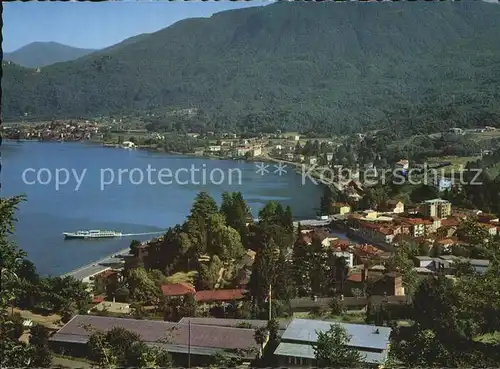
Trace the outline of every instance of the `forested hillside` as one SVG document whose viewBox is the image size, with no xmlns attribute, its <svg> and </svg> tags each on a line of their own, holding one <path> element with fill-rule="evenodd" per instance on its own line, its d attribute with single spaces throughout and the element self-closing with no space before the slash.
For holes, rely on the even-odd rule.
<svg viewBox="0 0 500 369">
<path fill-rule="evenodd" d="M 29 117 L 67 117 L 154 112 L 157 125 L 171 124 L 172 118 L 162 118 L 162 113 L 173 109 L 199 108 L 198 117 L 184 123 L 200 128 L 248 131 L 272 129 L 346 133 L 368 128 L 389 127 L 399 133 L 429 132 L 453 126 L 496 125 L 500 120 L 500 21 L 500 6 L 483 2 L 462 1 L 456 2 L 311 3 L 278 3 L 267 6 L 221 12 L 207 19 L 188 19 L 127 44 L 76 60 L 47 67 L 39 73 L 12 65 L 4 65 L 3 90 L 3 113 L 5 118 L 16 119 L 27 113 Z"/>
</svg>

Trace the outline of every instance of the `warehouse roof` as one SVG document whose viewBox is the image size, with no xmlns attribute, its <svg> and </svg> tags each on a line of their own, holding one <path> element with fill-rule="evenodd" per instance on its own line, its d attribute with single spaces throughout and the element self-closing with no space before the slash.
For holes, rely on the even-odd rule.
<svg viewBox="0 0 500 369">
<path fill-rule="evenodd" d="M 83 327 L 87 325 L 101 331 L 108 331 L 115 327 L 120 327 L 140 335 L 143 341 L 148 344 L 162 345 L 168 350 L 174 352 L 185 352 L 188 346 L 202 355 L 205 351 L 212 354 L 218 350 L 242 350 L 259 348 L 254 339 L 254 329 L 191 324 L 190 328 L 188 324 L 176 323 L 153 320 L 140 320 L 121 318 L 84 315 L 77 315 L 50 338 L 50 341 L 80 343 L 86 343 L 92 333 Z M 188 342 L 189 330 L 191 329 L 191 340 Z"/>
</svg>

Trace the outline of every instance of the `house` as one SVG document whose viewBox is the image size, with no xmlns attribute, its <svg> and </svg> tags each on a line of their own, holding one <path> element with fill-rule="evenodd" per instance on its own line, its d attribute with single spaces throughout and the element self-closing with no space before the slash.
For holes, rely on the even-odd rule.
<svg viewBox="0 0 500 369">
<path fill-rule="evenodd" d="M 435 241 L 434 246 L 437 246 L 442 248 L 442 250 L 447 251 L 449 251 L 453 245 L 455 245 L 457 242 L 458 241 L 451 238 L 443 238 L 445 239 L 437 240 Z"/>
<path fill-rule="evenodd" d="M 169 352 L 176 366 L 186 366 L 189 360 L 192 366 L 207 366 L 211 364 L 214 354 L 221 353 L 231 356 L 239 353 L 249 360 L 255 358 L 256 353 L 260 352 L 260 348 L 254 339 L 255 329 L 253 329 L 195 324 L 185 324 L 154 320 L 141 320 L 87 315 L 77 315 L 49 339 L 49 346 L 54 352 L 77 357 L 86 357 L 88 351 L 87 344 L 92 332 L 84 327 L 89 326 L 100 331 L 106 332 L 115 327 L 124 329 L 140 335 L 143 341 L 149 346 L 159 347 Z"/>
<path fill-rule="evenodd" d="M 208 146 L 208 151 L 211 152 L 220 152 L 222 148 L 221 145 L 210 145 L 212 146 Z"/>
<path fill-rule="evenodd" d="M 207 309 L 212 306 L 221 304 L 222 305 L 238 302 L 246 298 L 246 290 L 242 289 L 217 289 L 215 290 L 208 290 L 200 291 L 196 292 L 194 297 L 195 299 L 201 307 Z"/>
<path fill-rule="evenodd" d="M 449 130 L 451 133 L 460 134 L 460 135 L 464 133 L 463 129 L 459 128 L 450 128 L 450 130 Z"/>
<path fill-rule="evenodd" d="M 391 332 L 391 328 L 378 326 L 368 325 L 329 322 L 325 321 L 304 319 L 294 319 L 289 325 L 283 334 L 279 345 L 274 353 L 279 361 L 279 365 L 283 367 L 298 367 L 307 368 L 316 366 L 315 355 L 313 345 L 317 340 L 318 336 L 318 332 L 325 332 L 329 330 L 332 324 L 338 324 L 342 326 L 350 337 L 348 345 L 349 346 L 358 350 L 363 358 L 363 363 L 365 367 L 372 367 L 376 368 L 384 364 L 388 355 L 389 347 L 389 339 Z"/>
<path fill-rule="evenodd" d="M 240 157 L 245 156 L 249 151 L 250 153 L 251 149 L 249 146 L 238 146 L 234 151 L 234 155 L 238 157 Z"/>
<path fill-rule="evenodd" d="M 331 207 L 333 212 L 333 214 L 338 214 L 343 215 L 351 212 L 351 207 L 347 204 L 338 202 L 334 202 Z"/>
<path fill-rule="evenodd" d="M 378 219 L 377 218 L 378 214 L 377 211 L 370 209 L 369 209 L 365 211 L 364 214 L 365 219 L 372 220 Z"/>
<path fill-rule="evenodd" d="M 262 147 L 260 146 L 254 146 L 250 152 L 252 156 L 261 156 L 262 154 Z"/>
<path fill-rule="evenodd" d="M 309 165 L 313 165 L 317 164 L 318 160 L 317 157 L 313 156 L 312 156 L 308 158 L 308 163 Z"/>
<path fill-rule="evenodd" d="M 284 155 L 284 159 L 288 161 L 293 161 L 294 157 L 295 156 L 291 153 L 287 153 Z"/>
<path fill-rule="evenodd" d="M 493 225 L 495 224 L 483 223 L 478 223 L 478 225 L 485 229 L 491 237 L 492 236 L 496 236 L 497 234 L 497 226 Z"/>
<path fill-rule="evenodd" d="M 195 288 L 190 284 L 186 283 L 176 283 L 172 284 L 166 284 L 161 286 L 161 290 L 163 295 L 166 297 L 179 297 L 184 296 L 189 294 L 194 295 L 196 292 Z"/>
<path fill-rule="evenodd" d="M 405 291 L 403 285 L 402 276 L 395 272 L 390 272 L 392 273 L 387 273 L 371 278 L 370 288 L 369 295 L 378 295 L 397 296 L 401 296 L 405 295 Z M 364 274 L 364 279 L 368 279 L 368 273 Z"/>
<path fill-rule="evenodd" d="M 423 210 L 424 215 L 428 217 L 432 217 L 445 218 L 451 215 L 451 204 L 449 201 L 437 198 L 439 199 L 435 199 L 424 201 L 422 210 Z"/>
<path fill-rule="evenodd" d="M 404 213 L 405 210 L 404 203 L 400 201 L 396 200 L 389 200 L 387 203 L 387 207 L 389 212 L 398 214 L 399 213 Z"/>
<path fill-rule="evenodd" d="M 295 140 L 293 141 L 299 141 L 300 140 L 300 136 L 299 135 L 295 135 L 293 139 Z"/>
<path fill-rule="evenodd" d="M 327 162 L 331 162 L 333 159 L 333 153 L 326 153 L 326 158 Z"/>
<path fill-rule="evenodd" d="M 395 163 L 395 168 L 400 170 L 404 170 L 404 171 L 408 170 L 409 166 L 409 161 L 405 159 L 401 159 L 401 160 Z"/>
<path fill-rule="evenodd" d="M 435 185 L 439 192 L 443 192 L 451 189 L 453 185 L 453 184 L 452 180 L 444 178 L 436 178 Z"/>
<path fill-rule="evenodd" d="M 492 214 L 486 213 L 482 213 L 478 215 L 478 221 L 482 223 L 486 223 L 499 222 L 499 218 L 496 216 Z"/>
<path fill-rule="evenodd" d="M 358 230 L 358 234 L 363 238 L 367 240 L 375 243 L 384 244 L 390 244 L 393 240 L 395 235 L 393 230 L 389 228 L 385 227 L 381 225 L 368 222 L 361 222 Z"/>
<path fill-rule="evenodd" d="M 294 160 L 298 162 L 304 162 L 305 160 L 305 156 L 301 154 L 298 154 L 294 156 Z"/>
<path fill-rule="evenodd" d="M 333 251 L 333 253 L 336 257 L 343 258 L 344 258 L 349 269 L 352 269 L 354 266 L 354 254 L 348 251 L 344 250 L 339 250 L 337 249 Z"/>
<path fill-rule="evenodd" d="M 122 147 L 125 148 L 134 148 L 136 147 L 135 143 L 134 143 L 130 141 L 125 141 L 122 143 Z"/>
</svg>

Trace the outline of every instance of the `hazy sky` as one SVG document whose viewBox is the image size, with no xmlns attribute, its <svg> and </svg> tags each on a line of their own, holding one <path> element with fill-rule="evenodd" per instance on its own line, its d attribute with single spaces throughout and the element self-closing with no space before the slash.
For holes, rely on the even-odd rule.
<svg viewBox="0 0 500 369">
<path fill-rule="evenodd" d="M 137 34 L 154 32 L 170 25 L 182 19 L 196 17 L 207 17 L 217 12 L 225 10 L 264 5 L 272 2 L 268 0 L 254 0 L 250 2 L 239 1 L 235 2 L 226 1 L 210 2 L 186 2 L 182 1 L 168 2 L 146 1 L 116 1 L 103 3 L 81 2 L 3 2 L 3 52 L 11 52 L 34 41 L 53 41 L 72 46 L 84 48 L 102 48 L 112 45 Z"/>
</svg>

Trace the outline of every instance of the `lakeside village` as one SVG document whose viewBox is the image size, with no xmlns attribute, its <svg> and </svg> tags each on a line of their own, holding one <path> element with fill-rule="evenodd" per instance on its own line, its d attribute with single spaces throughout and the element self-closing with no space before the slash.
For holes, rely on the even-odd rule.
<svg viewBox="0 0 500 369">
<path fill-rule="evenodd" d="M 333 352 L 340 338 L 353 363 L 341 366 L 379 368 L 430 362 L 436 358 L 422 358 L 422 345 L 449 345 L 450 355 L 480 355 L 485 363 L 498 359 L 497 344 L 478 339 L 500 329 L 493 315 L 477 317 L 483 310 L 500 308 L 498 296 L 487 291 L 500 286 L 500 275 L 491 260 L 498 258 L 500 222 L 497 216 L 480 211 L 453 207 L 450 202 L 442 199 L 429 199 L 409 209 L 400 201 L 387 201 L 385 209 L 353 211 L 347 203 L 328 202 L 330 213 L 313 220 L 293 221 L 291 210 L 273 202 L 267 204 L 254 221 L 240 193 L 225 193 L 220 208 L 207 193 L 201 192 L 196 198 L 186 222 L 169 229 L 164 236 L 146 242 L 132 241 L 128 250 L 58 278 L 44 279 L 29 273 L 22 292 L 13 299 L 13 309 L 26 328 L 36 322 L 48 328 L 44 346 L 56 362 L 61 359 L 105 365 L 109 359 L 102 352 L 111 352 L 118 366 L 136 366 L 138 353 L 128 346 L 123 353 L 124 342 L 140 342 L 152 358 L 146 365 L 201 367 L 302 367 L 339 365 Z M 476 324 L 462 341 L 446 341 L 452 327 L 441 331 L 449 312 L 452 319 L 474 319 Z M 430 333 L 434 338 L 421 343 L 421 335 Z M 463 309 L 463 315 L 450 314 L 456 309 Z M 30 340 L 25 332 L 20 339 Z M 486 283 L 484 290 L 476 283 Z"/>
<path fill-rule="evenodd" d="M 14 271 L 18 278 L 5 285 L 17 288 L 1 307 L 17 326 L 6 342 L 36 350 L 31 366 L 44 367 L 64 359 L 84 365 L 150 367 L 186 366 L 191 367 L 387 367 L 488 367 L 500 363 L 500 294 L 500 237 L 500 191 L 498 179 L 500 152 L 495 130 L 472 133 L 449 132 L 438 137 L 414 137 L 395 146 L 389 132 L 320 140 L 285 134 L 220 137 L 212 133 L 200 134 L 116 133 L 90 122 L 49 126 L 57 140 L 59 127 L 73 131 L 73 138 L 128 147 L 147 145 L 173 152 L 193 153 L 199 146 L 202 154 L 223 158 L 226 152 L 242 147 L 249 148 L 242 156 L 324 166 L 393 168 L 403 173 L 436 155 L 441 158 L 433 163 L 448 171 L 431 185 L 396 185 L 390 181 L 368 186 L 358 174 L 341 186 L 325 185 L 317 219 L 294 221 L 291 210 L 271 201 L 257 214 L 252 214 L 240 193 L 224 193 L 220 207 L 206 192 L 199 193 L 184 224 L 171 227 L 163 236 L 146 242 L 132 241 L 128 250 L 59 277 L 40 277 L 22 253 L 6 269 Z M 458 164 L 447 157 L 462 157 L 467 167 L 482 170 L 481 184 L 457 183 L 450 168 Z M 22 139 L 14 125 L 3 129 L 11 139 Z M 15 354 L 5 366 L 27 366 Z M 33 124 L 22 133 L 37 137 Z"/>
<path fill-rule="evenodd" d="M 363 172 L 372 171 L 378 179 L 386 170 L 420 171 L 420 174 L 436 169 L 440 172 L 432 176 L 426 184 L 434 186 L 441 192 L 453 189 L 460 171 L 468 164 L 495 153 L 500 146 L 500 132 L 494 127 L 487 126 L 483 128 L 473 129 L 453 128 L 446 132 L 431 134 L 424 137 L 417 136 L 398 142 L 386 131 L 344 136 L 333 136 L 325 138 L 317 138 L 295 132 L 283 133 L 279 130 L 274 133 L 235 134 L 226 132 L 182 133 L 159 133 L 142 128 L 138 125 L 128 125 L 119 120 L 114 119 L 112 123 L 83 120 L 61 120 L 49 122 L 10 124 L 2 127 L 4 137 L 13 140 L 64 141 L 81 141 L 99 143 L 110 147 L 135 148 L 224 159 L 275 161 L 284 163 L 295 170 L 313 168 L 309 173 L 313 176 L 336 186 L 336 190 L 342 191 L 352 181 L 363 182 Z M 343 177 L 342 169 L 349 169 L 348 178 Z M 500 166 L 494 170 L 500 173 Z M 352 196 L 358 197 L 353 191 Z"/>
</svg>

